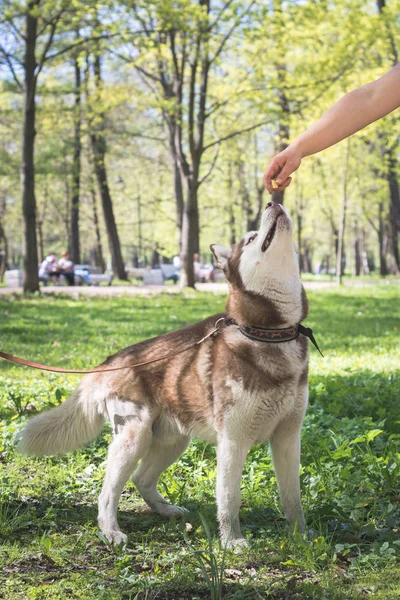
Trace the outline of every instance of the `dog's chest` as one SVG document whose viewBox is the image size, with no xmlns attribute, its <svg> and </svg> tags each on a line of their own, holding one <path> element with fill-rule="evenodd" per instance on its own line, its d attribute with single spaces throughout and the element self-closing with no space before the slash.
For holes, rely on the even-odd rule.
<svg viewBox="0 0 400 600">
<path fill-rule="evenodd" d="M 256 386 L 251 389 L 247 388 L 242 381 L 228 378 L 225 384 L 230 391 L 231 405 L 225 416 L 224 423 L 224 428 L 237 439 L 242 437 L 250 440 L 254 443 L 260 443 L 268 440 L 278 423 L 288 414 L 294 410 L 299 399 L 298 387 L 297 382 L 289 382 L 285 385 L 275 386 L 265 389 Z"/>
<path fill-rule="evenodd" d="M 255 443 L 266 441 L 271 435 L 276 426 L 284 417 L 292 412 L 303 411 L 306 396 L 307 378 L 303 376 L 307 369 L 307 353 L 303 352 L 301 347 L 289 342 L 285 346 L 281 344 L 271 352 L 262 352 L 257 344 L 251 344 L 246 347 L 245 351 L 236 356 L 236 360 L 228 362 L 224 375 L 224 384 L 219 391 L 220 416 L 222 415 L 223 428 L 228 430 L 236 438 L 241 436 L 250 439 Z"/>
</svg>

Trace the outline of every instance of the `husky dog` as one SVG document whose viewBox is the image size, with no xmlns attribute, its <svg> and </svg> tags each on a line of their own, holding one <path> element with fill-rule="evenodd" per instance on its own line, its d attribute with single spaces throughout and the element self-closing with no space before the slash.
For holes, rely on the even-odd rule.
<svg viewBox="0 0 400 600">
<path fill-rule="evenodd" d="M 221 539 L 230 546 L 246 545 L 241 533 L 239 518 L 241 476 L 247 453 L 254 444 L 269 441 L 283 505 L 290 526 L 304 530 L 304 517 L 301 504 L 299 479 L 300 431 L 308 400 L 308 339 L 301 335 L 284 343 L 265 343 L 256 336 L 243 335 L 243 327 L 253 332 L 291 328 L 306 318 L 308 308 L 305 293 L 299 277 L 298 259 L 293 247 L 291 221 L 281 205 L 269 202 L 262 216 L 260 230 L 247 233 L 232 249 L 215 244 L 211 248 L 229 283 L 229 296 L 225 315 L 215 315 L 193 325 L 131 346 L 108 358 L 101 368 L 123 367 L 169 356 L 163 360 L 139 367 L 86 375 L 69 399 L 59 406 L 30 420 L 20 434 L 20 450 L 27 454 L 50 455 L 75 450 L 98 436 L 106 419 L 110 420 L 114 438 L 109 448 L 105 480 L 99 499 L 99 526 L 107 539 L 116 544 L 127 541 L 117 522 L 117 509 L 122 490 L 130 476 L 145 501 L 152 510 L 166 517 L 179 516 L 185 510 L 169 504 L 157 489 L 158 477 L 185 451 L 192 435 L 217 445 L 217 476 L 216 493 Z M 216 321 L 229 315 L 233 324 L 222 323 L 217 334 L 194 346 L 214 329 Z"/>
</svg>

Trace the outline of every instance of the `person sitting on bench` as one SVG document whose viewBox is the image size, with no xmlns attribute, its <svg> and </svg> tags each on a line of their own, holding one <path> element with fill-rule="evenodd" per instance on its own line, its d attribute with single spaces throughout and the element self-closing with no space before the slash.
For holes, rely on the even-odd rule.
<svg viewBox="0 0 400 600">
<path fill-rule="evenodd" d="M 40 281 L 47 285 L 50 279 L 58 279 L 58 273 L 56 261 L 57 261 L 55 253 L 52 253 L 44 259 L 39 268 L 38 276 Z"/>
<path fill-rule="evenodd" d="M 60 259 L 58 262 L 58 274 L 64 276 L 67 281 L 68 285 L 73 286 L 75 285 L 74 278 L 74 263 L 70 260 L 68 251 L 63 251 Z"/>
</svg>

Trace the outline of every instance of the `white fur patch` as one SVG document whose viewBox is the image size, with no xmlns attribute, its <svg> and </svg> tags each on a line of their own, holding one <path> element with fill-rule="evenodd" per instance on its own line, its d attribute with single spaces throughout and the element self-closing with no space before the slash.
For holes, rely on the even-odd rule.
<svg viewBox="0 0 400 600">
<path fill-rule="evenodd" d="M 276 304 L 280 312 L 287 322 L 283 326 L 288 326 L 301 320 L 302 304 L 302 286 L 299 274 L 298 257 L 293 247 L 291 222 L 284 209 L 280 206 L 286 218 L 278 219 L 275 234 L 270 245 L 266 251 L 262 252 L 262 247 L 268 233 L 276 220 L 276 209 L 266 209 L 263 214 L 260 229 L 254 240 L 244 245 L 241 256 L 239 268 L 240 275 L 245 289 L 266 297 Z M 246 243 L 254 235 L 254 231 L 244 237 Z"/>
</svg>

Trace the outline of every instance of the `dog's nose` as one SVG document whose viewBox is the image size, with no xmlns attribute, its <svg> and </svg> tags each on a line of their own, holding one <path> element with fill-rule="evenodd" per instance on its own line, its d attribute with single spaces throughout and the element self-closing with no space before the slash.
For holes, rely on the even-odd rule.
<svg viewBox="0 0 400 600">
<path fill-rule="evenodd" d="M 265 209 L 272 207 L 275 203 L 271 201 L 269 201 L 266 205 Z"/>
</svg>

